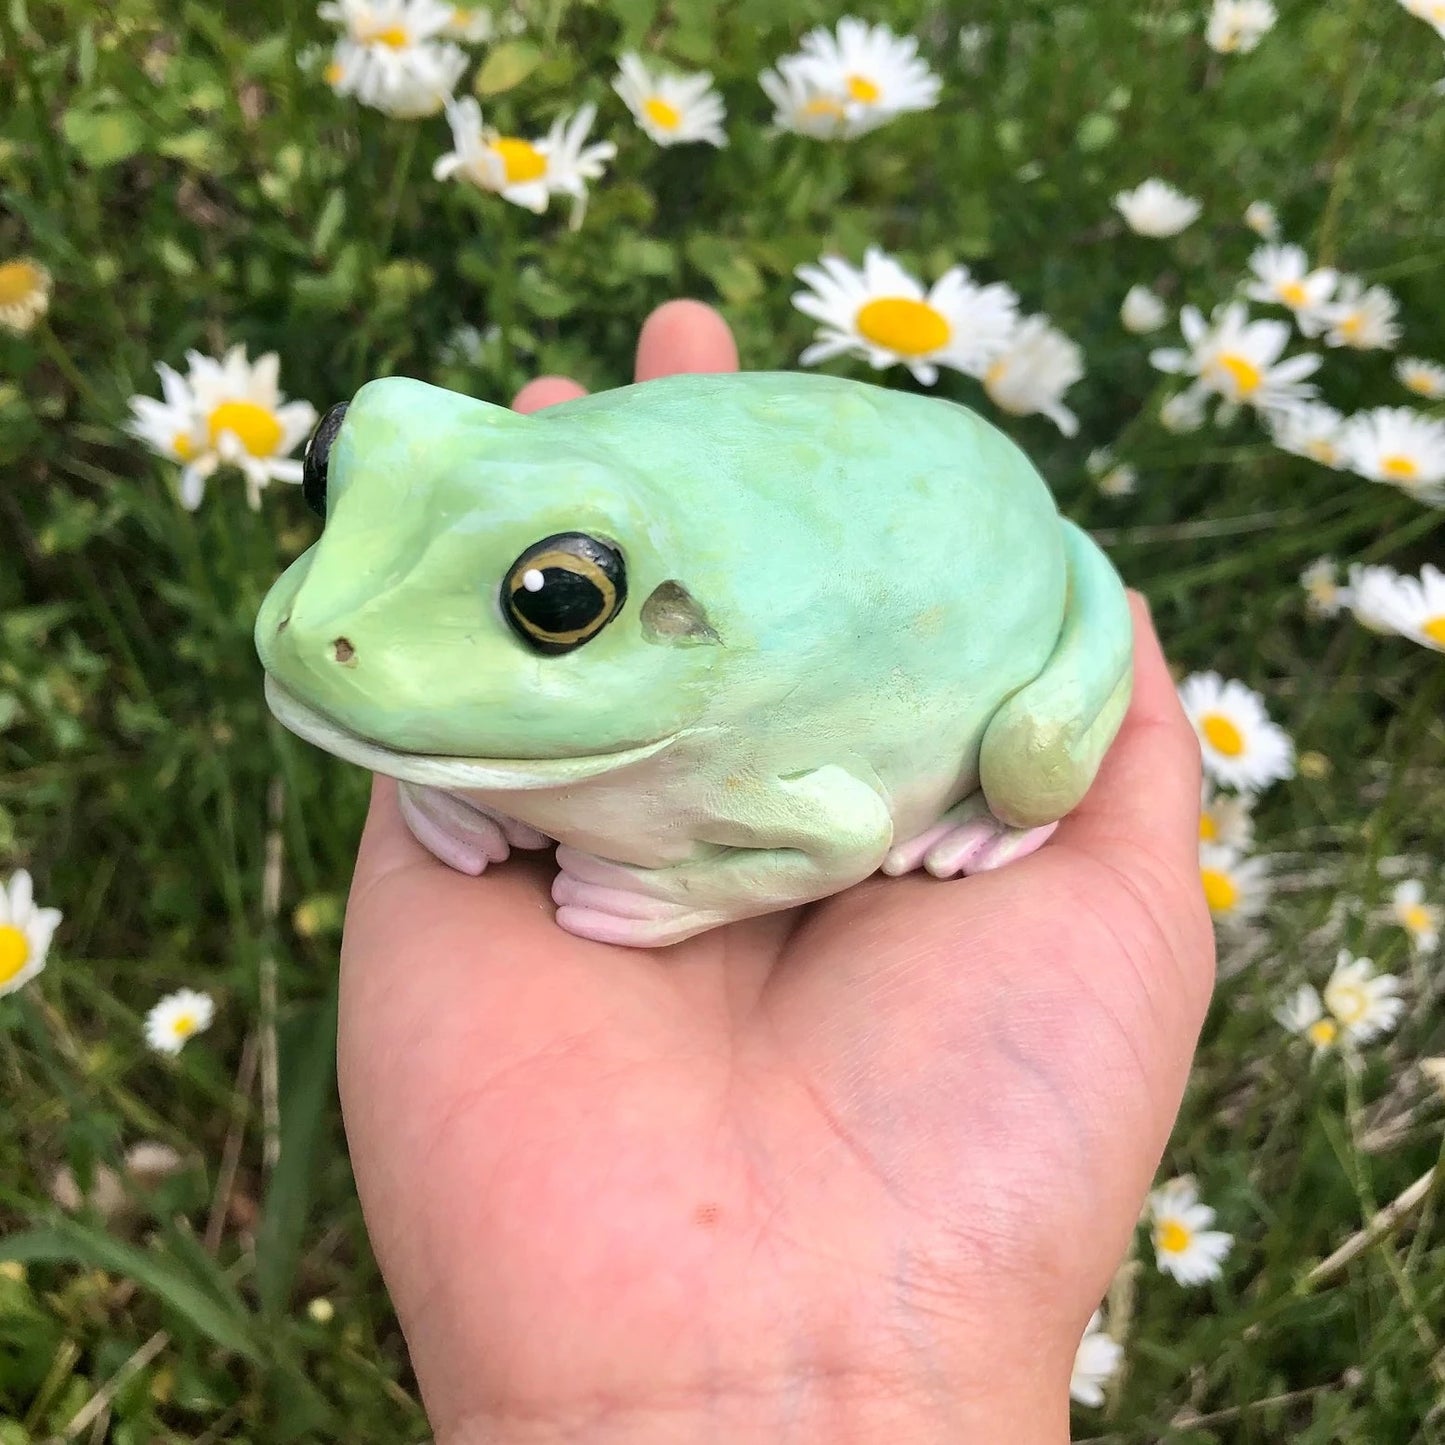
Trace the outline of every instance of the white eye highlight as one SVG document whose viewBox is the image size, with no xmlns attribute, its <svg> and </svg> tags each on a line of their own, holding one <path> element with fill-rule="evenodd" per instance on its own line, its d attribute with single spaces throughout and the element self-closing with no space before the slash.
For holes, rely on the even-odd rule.
<svg viewBox="0 0 1445 1445">
<path fill-rule="evenodd" d="M 524 589 L 533 593 L 539 592 L 545 584 L 544 574 L 541 570 L 533 568 L 524 572 L 522 582 Z"/>
</svg>

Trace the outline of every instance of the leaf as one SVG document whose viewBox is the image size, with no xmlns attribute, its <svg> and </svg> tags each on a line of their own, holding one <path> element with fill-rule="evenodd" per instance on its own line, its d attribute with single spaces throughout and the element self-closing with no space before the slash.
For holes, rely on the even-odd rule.
<svg viewBox="0 0 1445 1445">
<path fill-rule="evenodd" d="M 69 110 L 62 118 L 61 127 L 67 141 L 77 152 L 84 163 L 92 169 L 99 169 L 130 158 L 142 148 L 145 140 L 145 129 L 140 116 L 131 110 L 113 108 L 93 110 Z"/>
<path fill-rule="evenodd" d="M 271 1316 L 282 1312 L 291 1293 L 311 1202 L 312 1187 L 321 1138 L 334 1095 L 337 995 L 334 987 L 329 999 L 288 1023 L 280 1042 L 282 1064 L 280 1157 L 270 1181 L 257 1238 L 257 1286 L 264 1312 Z"/>
<path fill-rule="evenodd" d="M 474 89 L 478 96 L 486 97 L 498 95 L 514 88 L 528 78 L 543 59 L 541 50 L 533 43 L 523 40 L 507 41 L 493 48 L 482 65 L 474 82 Z"/>
<path fill-rule="evenodd" d="M 26 1263 L 48 1262 L 78 1264 L 126 1277 L 155 1295 L 218 1346 L 259 1363 L 263 1354 L 251 1332 L 249 1320 L 222 1306 L 211 1294 L 202 1290 L 170 1261 L 115 1239 L 76 1220 L 63 1219 L 44 1227 L 12 1235 L 0 1242 L 0 1259 Z"/>
</svg>

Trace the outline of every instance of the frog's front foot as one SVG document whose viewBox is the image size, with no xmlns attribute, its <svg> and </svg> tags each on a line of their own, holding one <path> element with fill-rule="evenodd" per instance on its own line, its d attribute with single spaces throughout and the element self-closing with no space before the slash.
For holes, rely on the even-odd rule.
<svg viewBox="0 0 1445 1445">
<path fill-rule="evenodd" d="M 983 800 L 976 795 L 950 808 L 940 821 L 922 833 L 891 848 L 882 865 L 882 872 L 896 877 L 922 867 L 937 878 L 948 878 L 993 870 L 1031 854 L 1044 844 L 1058 826 L 1057 822 L 1029 829 L 1012 828 L 992 816 Z"/>
<path fill-rule="evenodd" d="M 725 916 L 681 897 L 666 896 L 683 891 L 680 878 L 666 878 L 664 871 L 639 868 L 615 862 L 563 845 L 555 853 L 559 869 L 552 888 L 557 924 L 571 934 L 599 942 L 637 947 L 656 947 L 676 942 L 725 921 Z"/>
<path fill-rule="evenodd" d="M 527 825 L 442 790 L 402 781 L 397 787 L 402 815 L 414 837 L 430 852 L 453 869 L 473 876 L 481 874 L 489 864 L 506 861 L 512 847 L 535 849 L 547 847 L 551 840 Z"/>
</svg>

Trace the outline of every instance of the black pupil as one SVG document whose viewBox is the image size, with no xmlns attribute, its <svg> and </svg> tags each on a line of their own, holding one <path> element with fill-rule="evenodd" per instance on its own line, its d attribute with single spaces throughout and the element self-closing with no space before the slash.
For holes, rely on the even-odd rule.
<svg viewBox="0 0 1445 1445">
<path fill-rule="evenodd" d="M 542 588 L 530 592 L 523 584 L 512 593 L 513 610 L 540 633 L 557 635 L 575 631 L 589 626 L 605 608 L 606 600 L 601 590 L 588 578 L 569 569 L 558 567 L 540 569 L 543 580 Z"/>
</svg>

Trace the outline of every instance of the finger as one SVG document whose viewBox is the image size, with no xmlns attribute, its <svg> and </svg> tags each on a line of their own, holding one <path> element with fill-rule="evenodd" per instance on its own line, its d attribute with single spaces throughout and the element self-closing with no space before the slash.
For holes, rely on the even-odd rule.
<svg viewBox="0 0 1445 1445">
<path fill-rule="evenodd" d="M 586 389 L 572 379 L 558 376 L 543 376 L 526 383 L 519 391 L 513 401 L 512 409 L 525 414 L 588 395 Z"/>
<path fill-rule="evenodd" d="M 648 317 L 640 332 L 636 358 L 636 379 L 640 382 L 674 374 L 728 372 L 737 371 L 739 363 L 736 343 L 727 323 L 715 309 L 696 300 L 678 299 L 663 304 Z"/>
<path fill-rule="evenodd" d="M 1119 733 L 1085 799 L 1059 829 L 1058 841 L 1098 855 L 1113 855 L 1122 847 L 1134 858 L 1140 849 L 1177 867 L 1197 869 L 1201 765 L 1198 739 L 1182 708 L 1144 598 L 1131 593 L 1130 603 L 1134 618 L 1134 685 L 1131 703 Z"/>
</svg>

